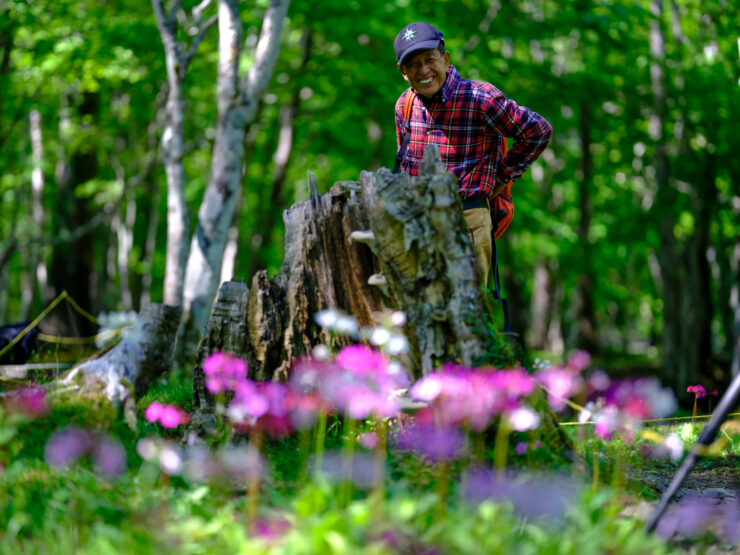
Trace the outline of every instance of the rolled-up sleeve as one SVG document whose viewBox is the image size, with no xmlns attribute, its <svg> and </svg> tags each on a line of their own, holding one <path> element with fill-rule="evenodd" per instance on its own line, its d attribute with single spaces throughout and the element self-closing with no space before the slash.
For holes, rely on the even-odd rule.
<svg viewBox="0 0 740 555">
<path fill-rule="evenodd" d="M 514 142 L 496 173 L 497 184 L 505 183 L 519 178 L 539 156 L 546 149 L 552 135 L 552 127 L 544 117 L 526 107 L 522 106 L 501 94 L 495 96 L 484 108 L 484 117 L 486 122 L 496 133 L 514 140 Z"/>
</svg>

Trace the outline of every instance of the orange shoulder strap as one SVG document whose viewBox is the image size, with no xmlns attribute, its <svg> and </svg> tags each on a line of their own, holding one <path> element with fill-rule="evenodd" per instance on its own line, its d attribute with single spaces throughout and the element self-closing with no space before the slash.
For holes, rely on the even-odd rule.
<svg viewBox="0 0 740 555">
<path fill-rule="evenodd" d="M 411 89 L 409 89 L 404 101 L 403 117 L 404 121 L 410 121 L 413 104 L 415 97 L 415 92 Z"/>
</svg>

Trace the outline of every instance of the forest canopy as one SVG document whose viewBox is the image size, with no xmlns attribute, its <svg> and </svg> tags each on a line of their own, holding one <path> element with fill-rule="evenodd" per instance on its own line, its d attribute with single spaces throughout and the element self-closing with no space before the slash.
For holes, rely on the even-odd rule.
<svg viewBox="0 0 740 555">
<path fill-rule="evenodd" d="M 221 2 L 232 8 L 239 50 L 232 77 L 239 81 L 245 109 L 251 110 L 240 141 L 242 177 L 228 227 L 219 278 L 249 281 L 257 269 L 280 270 L 284 245 L 282 211 L 308 196 L 307 169 L 316 174 L 320 193 L 339 180 L 357 180 L 361 171 L 392 166 L 396 148 L 393 107 L 406 85 L 396 66 L 392 39 L 406 23 L 424 19 L 442 30 L 452 63 L 465 78 L 489 81 L 509 96 L 546 117 L 555 131 L 547 152 L 514 186 L 516 218 L 498 246 L 504 285 L 512 310 L 513 324 L 531 348 L 560 353 L 576 346 L 607 357 L 637 357 L 639 365 L 662 366 L 662 377 L 682 391 L 701 375 L 718 382 L 727 381 L 740 323 L 740 138 L 737 132 L 740 66 L 737 14 L 730 3 L 687 0 L 622 2 L 605 0 L 440 1 L 431 3 L 311 0 L 290 2 L 276 43 L 267 43 L 274 60 L 260 58 L 263 22 L 279 2 Z M 164 298 L 168 255 L 168 168 L 181 167 L 186 246 L 199 241 L 199 214 L 215 163 L 214 149 L 225 112 L 220 45 L 226 31 L 216 23 L 216 2 L 5 1 L 0 6 L 0 324 L 29 320 L 65 289 L 88 312 L 131 310 Z M 52 334 L 71 334 L 70 314 L 44 324 Z M 173 123 L 174 86 L 180 87 L 182 121 Z M 172 129 L 180 129 L 183 144 L 178 152 L 166 142 Z M 179 57 L 168 66 L 166 36 Z M 265 78 L 264 87 L 254 86 L 254 74 Z"/>
</svg>

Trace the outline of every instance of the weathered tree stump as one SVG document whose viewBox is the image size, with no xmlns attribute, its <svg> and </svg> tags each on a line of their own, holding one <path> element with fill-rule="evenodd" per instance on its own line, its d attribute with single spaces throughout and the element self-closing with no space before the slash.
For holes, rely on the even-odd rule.
<svg viewBox="0 0 740 555">
<path fill-rule="evenodd" d="M 292 362 L 320 342 L 340 346 L 349 339 L 330 336 L 313 322 L 313 314 L 328 307 L 339 308 L 355 316 L 360 326 L 373 324 L 372 313 L 387 307 L 408 313 L 407 335 L 412 349 L 407 359 L 413 373 L 425 374 L 444 361 L 456 360 L 467 365 L 484 350 L 480 339 L 473 331 L 470 318 L 478 320 L 484 305 L 473 247 L 463 218 L 454 176 L 446 172 L 436 147 L 429 148 L 419 176 L 395 175 L 383 168 L 378 173 L 363 172 L 359 182 L 338 182 L 329 193 L 319 196 L 310 182 L 310 200 L 297 203 L 283 214 L 286 230 L 284 263 L 278 276 L 270 280 L 264 270 L 254 275 L 249 289 L 245 283 L 229 282 L 222 284 L 214 304 L 198 354 L 194 377 L 196 411 L 212 406 L 212 400 L 205 388 L 201 364 L 207 355 L 220 349 L 248 360 L 250 378 L 258 380 L 287 380 Z"/>
<path fill-rule="evenodd" d="M 131 393 L 140 398 L 147 391 L 153 382 L 171 368 L 174 344 L 182 308 L 150 303 L 141 310 L 138 321 L 131 332 L 126 334 L 118 344 L 99 357 L 85 361 L 72 369 L 61 381 L 65 383 L 75 383 L 81 386 L 83 390 L 102 394 L 115 404 L 121 404 L 131 399 Z"/>
</svg>

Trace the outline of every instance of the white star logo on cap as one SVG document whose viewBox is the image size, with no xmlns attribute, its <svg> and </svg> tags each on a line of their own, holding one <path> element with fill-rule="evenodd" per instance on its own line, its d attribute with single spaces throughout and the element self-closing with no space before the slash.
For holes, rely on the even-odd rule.
<svg viewBox="0 0 740 555">
<path fill-rule="evenodd" d="M 412 41 L 415 35 L 415 31 L 409 28 L 407 28 L 406 32 L 403 38 L 405 40 L 408 42 Z"/>
</svg>

